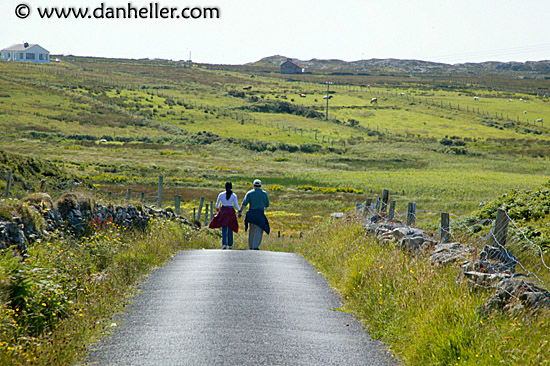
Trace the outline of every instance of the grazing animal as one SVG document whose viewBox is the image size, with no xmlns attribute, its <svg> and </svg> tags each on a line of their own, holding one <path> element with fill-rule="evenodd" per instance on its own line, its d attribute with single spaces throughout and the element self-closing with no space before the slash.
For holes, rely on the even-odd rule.
<svg viewBox="0 0 550 366">
<path fill-rule="evenodd" d="M 377 104 L 378 100 L 376 97 L 374 98 L 372 98 L 370 102 L 370 103 L 374 103 Z"/>
<path fill-rule="evenodd" d="M 475 96 L 474 95 L 474 99 L 475 101 L 479 100 L 479 97 Z"/>
<path fill-rule="evenodd" d="M 403 96 L 405 95 L 405 93 L 401 93 L 398 95 Z"/>
<path fill-rule="evenodd" d="M 249 90 L 253 87 L 251 86 L 247 86 L 242 88 L 244 89 L 242 90 Z"/>
<path fill-rule="evenodd" d="M 329 96 L 324 96 L 323 99 L 331 99 L 334 97 L 331 95 Z"/>
<path fill-rule="evenodd" d="M 536 122 L 543 122 L 543 119 L 537 119 Z"/>
<path fill-rule="evenodd" d="M 306 95 L 302 93 L 298 95 L 301 97 L 304 98 L 306 97 Z"/>
</svg>

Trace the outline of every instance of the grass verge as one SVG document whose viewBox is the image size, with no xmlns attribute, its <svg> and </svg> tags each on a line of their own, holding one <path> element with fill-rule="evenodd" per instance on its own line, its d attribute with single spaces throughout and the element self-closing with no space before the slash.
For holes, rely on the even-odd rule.
<svg viewBox="0 0 550 366">
<path fill-rule="evenodd" d="M 369 333 L 390 346 L 395 355 L 407 365 L 550 365 L 550 348 L 548 333 L 550 329 L 549 312 L 515 314 L 495 313 L 483 318 L 476 309 L 492 295 L 494 291 L 470 287 L 458 277 L 458 266 L 437 267 L 433 265 L 423 256 L 411 256 L 392 246 L 382 246 L 373 238 L 366 237 L 360 225 L 353 221 L 328 221 L 316 229 L 301 242 L 299 251 L 327 276 L 330 284 L 342 295 L 344 310 L 351 312 L 363 321 Z"/>
<path fill-rule="evenodd" d="M 209 233 L 198 233 L 178 222 L 157 220 L 150 225 L 146 232 L 127 231 L 114 225 L 109 225 L 80 240 L 60 237 L 34 244 L 29 250 L 29 258 L 23 262 L 8 249 L 0 254 L 0 351 L 0 365 L 69 365 L 81 360 L 86 353 L 87 347 L 111 328 L 111 317 L 122 309 L 134 292 L 136 283 L 154 268 L 163 264 L 179 250 L 202 247 L 210 248 Z"/>
</svg>

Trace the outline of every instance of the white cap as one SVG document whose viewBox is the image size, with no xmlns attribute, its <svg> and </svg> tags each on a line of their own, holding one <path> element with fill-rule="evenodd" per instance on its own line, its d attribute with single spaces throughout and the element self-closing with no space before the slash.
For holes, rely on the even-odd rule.
<svg viewBox="0 0 550 366">
<path fill-rule="evenodd" d="M 255 181 L 254 179 L 253 185 L 256 187 L 261 187 L 261 180 L 257 179 Z"/>
</svg>

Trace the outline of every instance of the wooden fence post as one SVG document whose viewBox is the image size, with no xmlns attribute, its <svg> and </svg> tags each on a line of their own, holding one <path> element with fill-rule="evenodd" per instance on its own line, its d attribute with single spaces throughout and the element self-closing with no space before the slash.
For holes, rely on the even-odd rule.
<svg viewBox="0 0 550 366">
<path fill-rule="evenodd" d="M 197 215 L 196 219 L 200 222 L 200 218 L 205 198 L 204 197 L 200 197 L 200 199 Z"/>
<path fill-rule="evenodd" d="M 416 207 L 416 203 L 414 203 L 410 202 L 409 204 L 408 202 L 407 221 L 407 226 L 410 226 L 415 225 L 415 219 Z"/>
<path fill-rule="evenodd" d="M 364 209 L 364 214 L 367 215 L 369 214 L 371 203 L 372 205 L 372 200 L 371 198 L 367 198 L 366 201 Z"/>
<path fill-rule="evenodd" d="M 11 187 L 12 183 L 12 171 L 8 171 L 7 185 L 6 188 L 6 198 L 9 198 L 10 194 Z"/>
<path fill-rule="evenodd" d="M 381 201 L 380 197 L 377 197 L 376 203 L 375 206 L 375 212 L 377 216 L 380 211 Z"/>
<path fill-rule="evenodd" d="M 47 180 L 43 179 L 41 181 L 40 188 L 40 192 L 44 192 L 45 191 L 46 181 Z"/>
<path fill-rule="evenodd" d="M 395 209 L 396 201 L 390 201 L 389 211 L 388 220 L 393 221 L 395 213 Z"/>
<path fill-rule="evenodd" d="M 180 210 L 181 196 L 179 195 L 175 195 L 174 198 L 175 207 L 175 211 L 176 215 L 180 216 Z"/>
<path fill-rule="evenodd" d="M 193 220 L 196 220 L 196 208 L 193 208 Z"/>
<path fill-rule="evenodd" d="M 210 222 L 213 218 L 213 201 L 210 201 Z"/>
<path fill-rule="evenodd" d="M 444 243 L 448 242 L 450 237 L 450 217 L 449 213 L 443 213 L 442 211 L 441 216 L 441 242 Z"/>
<path fill-rule="evenodd" d="M 145 202 L 145 193 L 143 192 L 141 192 L 141 196 L 140 200 L 142 204 L 143 203 Z"/>
<path fill-rule="evenodd" d="M 163 180 L 163 176 L 159 176 L 158 193 L 157 201 L 157 205 L 160 209 L 162 206 L 162 198 Z"/>
<path fill-rule="evenodd" d="M 497 214 L 491 234 L 491 245 L 504 247 L 506 243 L 507 238 L 508 222 L 508 218 L 506 212 L 501 208 L 497 209 Z"/>
<path fill-rule="evenodd" d="M 381 212 L 384 213 L 386 213 L 389 199 L 389 190 L 385 189 L 383 190 L 382 201 Z"/>
<path fill-rule="evenodd" d="M 206 228 L 208 224 L 208 217 L 209 217 L 208 213 L 208 209 L 209 205 L 207 204 L 206 203 L 205 210 L 205 216 L 204 227 Z"/>
<path fill-rule="evenodd" d="M 129 201 L 131 197 L 131 190 L 132 189 L 128 188 L 126 194 L 126 200 Z"/>
</svg>

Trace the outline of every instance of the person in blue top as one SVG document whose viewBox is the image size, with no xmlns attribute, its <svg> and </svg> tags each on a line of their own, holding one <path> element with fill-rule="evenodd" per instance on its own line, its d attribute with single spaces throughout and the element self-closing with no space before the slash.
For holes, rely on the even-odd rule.
<svg viewBox="0 0 550 366">
<path fill-rule="evenodd" d="M 248 238 L 249 249 L 258 250 L 261 243 L 264 230 L 268 235 L 270 232 L 269 222 L 267 219 L 264 212 L 266 208 L 268 208 L 270 204 L 268 195 L 265 191 L 261 189 L 261 181 L 257 178 L 253 183 L 253 189 L 246 193 L 238 215 L 240 219 L 243 209 L 248 205 L 250 205 L 245 217 L 245 232 L 250 227 Z"/>
</svg>

